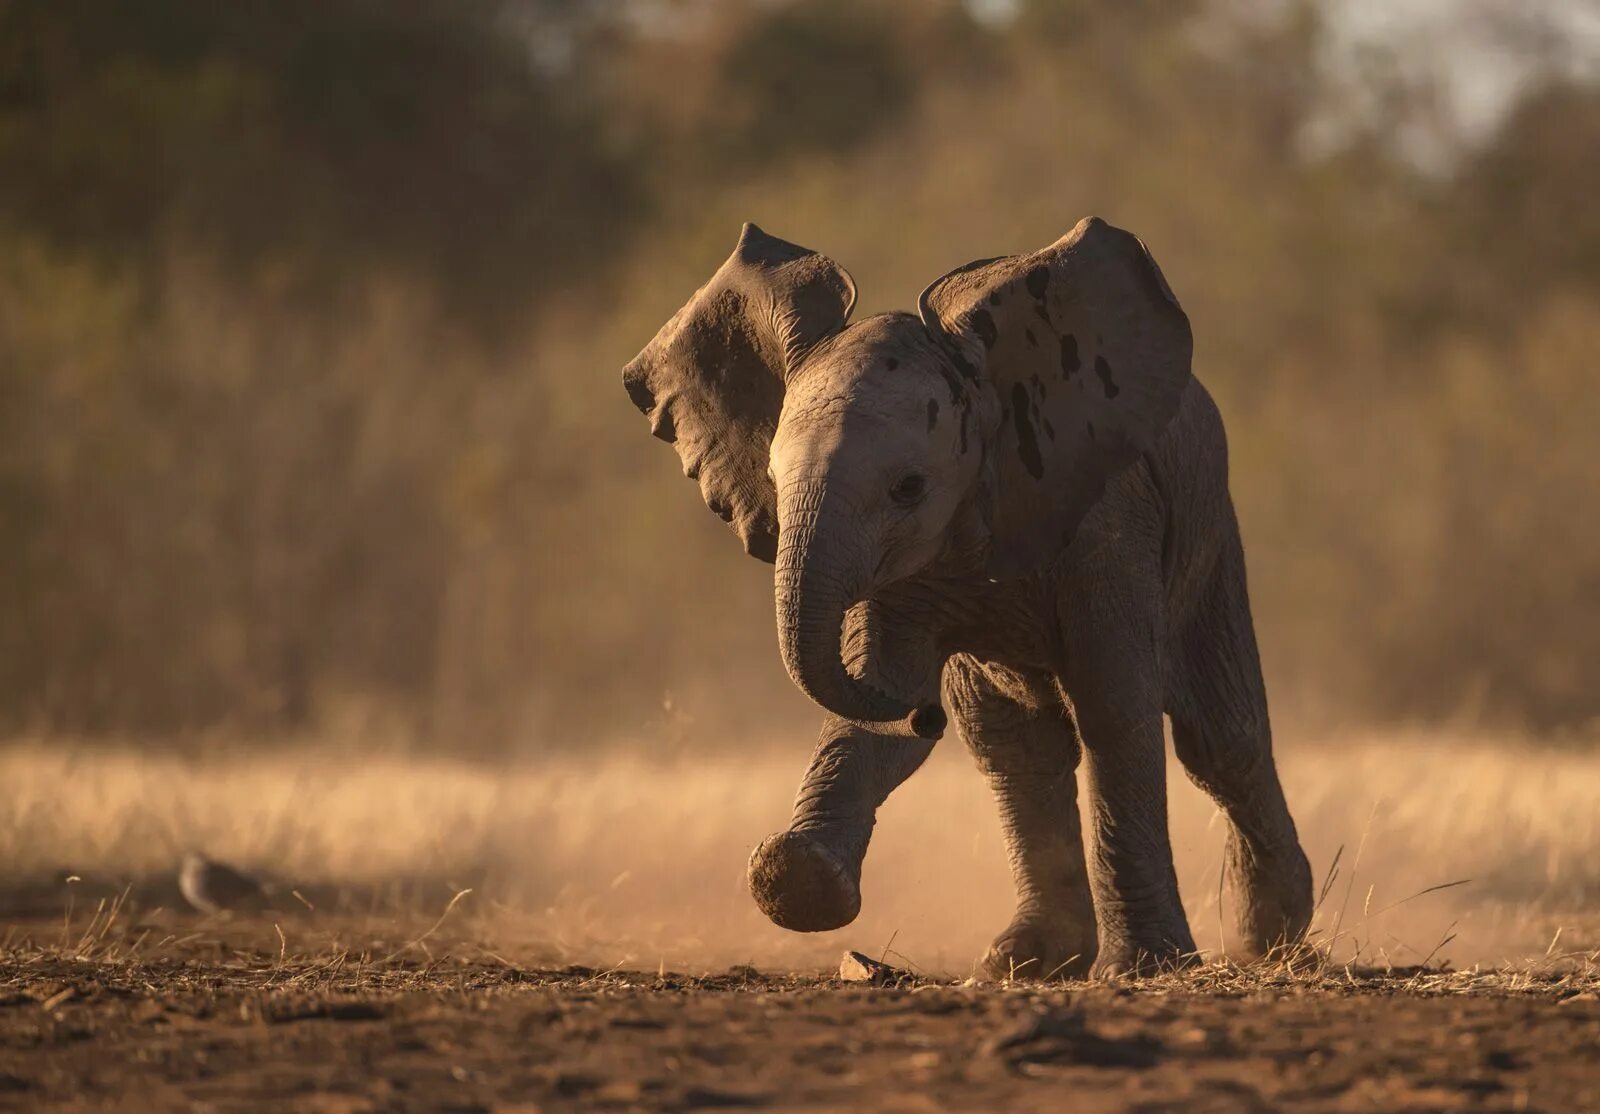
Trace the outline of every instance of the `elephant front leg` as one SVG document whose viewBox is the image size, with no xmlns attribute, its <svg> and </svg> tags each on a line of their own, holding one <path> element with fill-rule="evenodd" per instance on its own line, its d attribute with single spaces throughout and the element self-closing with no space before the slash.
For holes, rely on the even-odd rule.
<svg viewBox="0 0 1600 1114">
<path fill-rule="evenodd" d="M 872 734 L 837 716 L 829 715 L 797 797 L 788 829 L 765 838 L 750 857 L 748 886 L 758 906 L 777 926 L 796 931 L 827 931 L 848 925 L 859 913 L 861 870 L 878 809 L 891 792 L 921 766 L 931 752 L 932 741 Z"/>
<path fill-rule="evenodd" d="M 967 745 L 993 789 L 1001 815 L 1008 857 L 1018 896 L 1016 915 L 986 953 L 982 968 L 990 977 L 1040 979 L 1080 976 L 1088 972 L 1097 952 L 1096 925 L 1085 862 L 1077 798 L 1076 770 L 1081 753 L 1076 731 L 1052 678 L 957 657 L 946 670 L 946 695 Z"/>
</svg>

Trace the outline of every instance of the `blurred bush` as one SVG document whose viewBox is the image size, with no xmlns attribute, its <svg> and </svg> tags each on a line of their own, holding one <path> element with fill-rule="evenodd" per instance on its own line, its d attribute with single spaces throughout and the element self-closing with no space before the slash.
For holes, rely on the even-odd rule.
<svg viewBox="0 0 1600 1114">
<path fill-rule="evenodd" d="M 1341 53 L 1334 10 L 1303 3 L 887 0 L 404 0 L 296 0 L 270 5 L 161 0 L 110 8 L 78 0 L 0 0 L 0 595 L 0 729 L 179 735 L 218 727 L 303 730 L 369 712 L 432 744 L 468 750 L 561 745 L 641 728 L 693 746 L 811 717 L 777 666 L 767 572 L 743 557 L 624 400 L 616 371 L 724 257 L 744 219 L 828 252 L 855 272 L 866 312 L 909 305 L 925 282 L 966 259 L 1042 246 L 1091 211 L 1140 231 L 1196 322 L 1197 368 L 1228 414 L 1258 620 L 1279 713 L 1324 721 L 1470 716 L 1558 733 L 1600 716 L 1600 634 L 1588 616 L 1600 598 L 1600 458 L 1592 355 L 1600 344 L 1600 89 L 1569 53 L 1523 50 L 1517 97 L 1486 134 L 1451 133 L 1437 83 L 1405 64 L 1421 47 L 1398 40 Z"/>
</svg>

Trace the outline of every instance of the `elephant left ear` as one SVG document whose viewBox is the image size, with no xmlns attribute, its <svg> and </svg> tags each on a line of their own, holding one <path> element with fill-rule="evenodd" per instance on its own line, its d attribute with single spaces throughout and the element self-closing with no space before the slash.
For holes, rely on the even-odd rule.
<svg viewBox="0 0 1600 1114">
<path fill-rule="evenodd" d="M 1144 244 L 1134 235 L 1090 216 L 1060 240 L 1039 252 L 970 264 L 935 281 L 923 292 L 918 306 L 926 327 L 947 337 L 973 376 L 994 389 L 1001 412 L 1001 424 L 988 449 L 994 471 L 991 574 L 1010 577 L 1039 569 L 1070 543 L 1082 519 L 1102 495 L 1109 480 L 1152 448 L 1175 413 L 1191 374 L 1192 338 L 1188 320 Z"/>
</svg>

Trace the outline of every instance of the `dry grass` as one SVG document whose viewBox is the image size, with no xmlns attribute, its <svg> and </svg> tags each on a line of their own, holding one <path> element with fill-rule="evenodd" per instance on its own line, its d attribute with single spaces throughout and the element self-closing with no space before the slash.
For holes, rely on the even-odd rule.
<svg viewBox="0 0 1600 1114">
<path fill-rule="evenodd" d="M 803 937 L 773 928 L 743 892 L 743 861 L 757 840 L 782 824 L 805 754 L 765 751 L 745 762 L 665 763 L 621 756 L 590 762 L 570 758 L 506 769 L 305 746 L 269 756 L 223 752 L 201 762 L 61 744 L 28 743 L 0 751 L 0 858 L 16 882 L 70 871 L 83 882 L 39 885 L 62 919 L 60 935 L 11 934 L 9 955 L 169 961 L 203 948 L 210 956 L 274 957 L 287 978 L 328 970 L 403 973 L 440 963 L 496 966 L 584 962 L 600 969 L 719 971 L 734 963 L 816 971 L 853 946 L 932 975 L 963 977 L 1012 908 L 993 805 L 958 744 L 947 744 L 884 808 L 866 872 L 863 916 L 844 931 Z M 1400 970 L 1411 989 L 1466 990 L 1486 979 L 1548 989 L 1594 982 L 1591 954 L 1600 944 L 1600 868 L 1593 859 L 1600 757 L 1525 748 L 1502 740 L 1433 736 L 1350 738 L 1282 748 L 1281 771 L 1316 872 L 1327 879 L 1316 925 L 1322 956 L 1248 972 L 1217 963 L 1179 977 L 1186 985 L 1222 987 L 1229 980 L 1360 981 L 1359 969 Z M 261 921 L 220 921 L 153 909 L 180 853 L 192 847 L 279 880 L 280 912 Z M 1218 879 L 1222 834 L 1216 811 L 1174 771 L 1172 832 L 1191 920 L 1202 949 L 1215 952 L 1219 939 Z M 136 910 L 116 904 L 130 884 Z"/>
<path fill-rule="evenodd" d="M 404 993 L 446 994 L 532 987 L 589 990 L 760 992 L 854 986 L 826 972 L 765 972 L 742 966 L 691 975 L 672 970 L 528 965 L 507 961 L 468 940 L 456 941 L 431 959 L 386 957 L 339 946 L 316 952 L 273 953 L 229 946 L 226 937 L 200 933 L 132 947 L 106 941 L 89 950 L 65 951 L 38 941 L 6 942 L 0 992 L 26 987 L 32 995 L 89 981 L 97 991 L 132 994 L 153 992 L 214 996 L 267 995 L 297 999 L 309 996 L 325 999 Z M 1293 994 L 1523 997 L 1558 1001 L 1600 998 L 1600 968 L 1591 962 L 1538 963 L 1489 969 L 1381 968 L 1319 964 L 1261 964 L 1246 966 L 1215 962 L 1139 979 L 1100 980 L 1100 985 L 1143 994 L 1233 997 Z M 956 988 L 1033 997 L 1050 992 L 1051 985 L 1025 980 L 998 982 L 911 974 L 887 984 L 891 989 Z"/>
</svg>

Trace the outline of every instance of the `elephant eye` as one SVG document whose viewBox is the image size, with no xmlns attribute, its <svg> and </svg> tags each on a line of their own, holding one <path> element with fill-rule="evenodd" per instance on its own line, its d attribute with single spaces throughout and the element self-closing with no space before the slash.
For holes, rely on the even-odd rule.
<svg viewBox="0 0 1600 1114">
<path fill-rule="evenodd" d="M 896 503 L 903 506 L 910 506 L 920 501 L 926 491 L 926 478 L 919 474 L 913 473 L 905 476 L 894 483 L 890 489 L 890 497 Z"/>
</svg>

